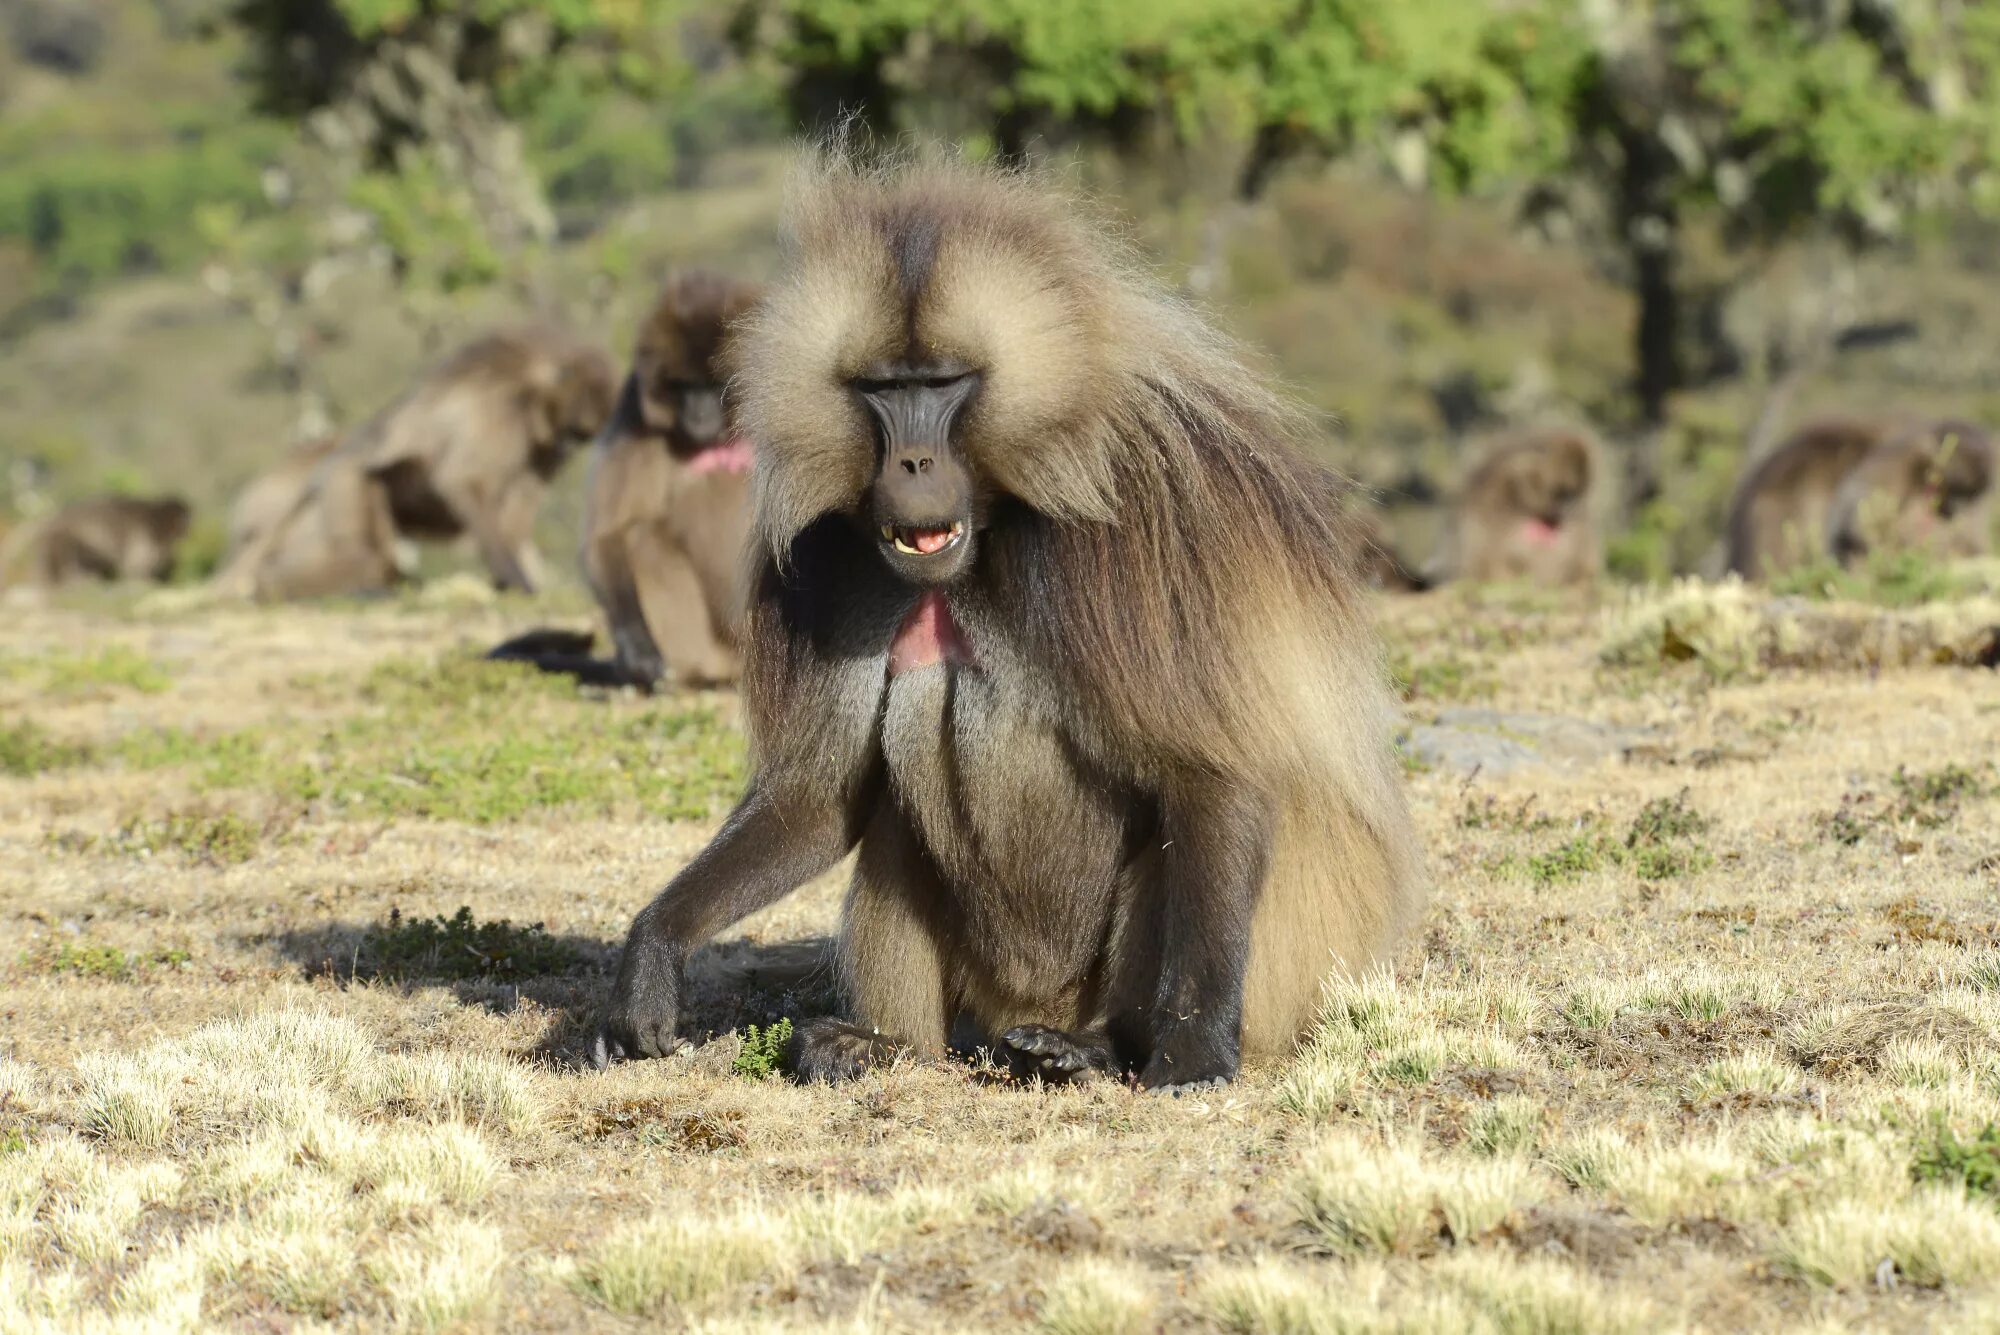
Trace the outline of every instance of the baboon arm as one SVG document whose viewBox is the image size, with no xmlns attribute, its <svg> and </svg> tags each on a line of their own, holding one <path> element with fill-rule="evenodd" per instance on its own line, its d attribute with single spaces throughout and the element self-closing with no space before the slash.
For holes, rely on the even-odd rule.
<svg viewBox="0 0 2000 1335">
<path fill-rule="evenodd" d="M 519 557 L 517 545 L 508 539 L 492 507 L 475 498 L 453 507 L 464 519 L 480 554 L 496 586 L 504 590 L 535 591 L 535 586 Z"/>
<path fill-rule="evenodd" d="M 1211 776 L 1182 784 L 1164 800 L 1159 913 L 1159 979 L 1153 1007 L 1151 1056 L 1139 1079 L 1149 1089 L 1234 1079 L 1240 1064 L 1243 991 L 1257 906 L 1270 861 L 1277 820 L 1275 803 L 1254 789 Z"/>
<path fill-rule="evenodd" d="M 598 561 L 599 593 L 608 622 L 616 661 L 633 679 L 651 683 L 661 680 L 666 670 L 662 655 L 646 621 L 635 566 L 635 558 L 629 528 L 605 541 L 608 559 Z"/>
<path fill-rule="evenodd" d="M 859 840 L 857 813 L 842 809 L 840 803 L 801 794 L 775 795 L 755 781 L 714 838 L 633 921 L 608 1010 L 593 1056 L 600 1067 L 615 1058 L 662 1056 L 674 1049 L 682 969 L 689 950 L 741 918 L 773 903 L 838 862 Z"/>
</svg>

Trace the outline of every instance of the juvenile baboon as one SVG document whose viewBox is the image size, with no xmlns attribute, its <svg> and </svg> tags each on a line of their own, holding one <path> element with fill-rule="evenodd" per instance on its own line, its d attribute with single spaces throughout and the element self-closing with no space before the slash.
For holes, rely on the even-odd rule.
<svg viewBox="0 0 2000 1335">
<path fill-rule="evenodd" d="M 178 546 L 189 532 L 191 509 L 180 497 L 143 498 L 104 496 L 73 503 L 52 516 L 26 524 L 10 536 L 0 556 L 0 583 L 18 583 L 50 588 L 85 581 L 163 581 L 173 572 Z"/>
<path fill-rule="evenodd" d="M 1728 526 L 1728 569 L 1747 578 L 1766 578 L 1790 568 L 1829 557 L 1847 563 L 1877 545 L 1924 546 L 1944 554 L 1984 551 L 1993 454 L 1985 432 L 1962 422 L 1924 423 L 1910 420 L 1832 417 L 1809 422 L 1744 474 L 1732 501 Z"/>
<path fill-rule="evenodd" d="M 543 327 L 497 332 L 470 344 L 424 376 L 409 393 L 314 462 L 304 486 L 285 515 L 233 557 L 221 578 L 225 587 L 266 599 L 383 589 L 398 579 L 396 541 L 448 540 L 469 533 L 497 587 L 533 590 L 541 567 L 531 530 L 548 482 L 581 442 L 596 434 L 610 413 L 613 389 L 612 367 L 602 351 Z"/>
<path fill-rule="evenodd" d="M 756 287 L 697 270 L 670 281 L 638 334 L 632 367 L 607 427 L 592 450 L 581 557 L 587 578 L 608 620 L 618 669 L 624 680 L 649 685 L 668 673 L 685 682 L 733 682 L 738 672 L 737 648 L 745 602 L 744 561 L 750 524 L 750 445 L 732 429 L 723 394 L 725 375 L 720 360 L 729 326 L 757 300 Z"/>
<path fill-rule="evenodd" d="M 1476 581 L 1520 579 L 1543 585 L 1568 585 L 1594 580 L 1603 568 L 1603 544 L 1592 505 L 1599 447 L 1581 431 L 1563 429 L 1520 431 L 1493 441 L 1468 473 L 1455 507 L 1453 571 L 1459 578 Z"/>
<path fill-rule="evenodd" d="M 1358 582 L 1338 479 L 1306 460 L 1297 417 L 1247 370 L 1234 345 L 1153 286 L 1102 230 L 1028 178 L 950 163 L 905 161 L 870 171 L 832 153 L 810 159 L 791 187 L 784 274 L 740 329 L 730 390 L 757 449 L 755 566 L 743 681 L 755 776 L 718 835 L 634 920 L 595 1054 L 600 1062 L 671 1050 L 689 949 L 861 848 L 843 915 L 841 971 L 854 1023 L 822 1018 L 799 1027 L 788 1059 L 803 1079 L 846 1078 L 904 1048 L 935 1053 L 962 1021 L 1018 1074 L 1061 1080 L 1122 1070 L 1150 1089 L 1233 1078 L 1243 1053 L 1286 1049 L 1313 1017 L 1323 977 L 1380 962 L 1421 907 L 1422 869 L 1389 739 L 1394 709 Z"/>
</svg>

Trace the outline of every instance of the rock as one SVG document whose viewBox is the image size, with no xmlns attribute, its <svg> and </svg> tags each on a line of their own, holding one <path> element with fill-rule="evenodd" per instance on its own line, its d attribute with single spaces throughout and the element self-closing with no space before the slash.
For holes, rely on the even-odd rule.
<svg viewBox="0 0 2000 1335">
<path fill-rule="evenodd" d="M 1442 711 L 1432 724 L 1414 727 L 1405 742 L 1407 753 L 1432 768 L 1506 775 L 1526 768 L 1591 764 L 1646 744 L 1655 738 L 1651 730 L 1616 726 L 1570 716 L 1507 712 L 1482 708 L 1459 708 Z"/>
</svg>

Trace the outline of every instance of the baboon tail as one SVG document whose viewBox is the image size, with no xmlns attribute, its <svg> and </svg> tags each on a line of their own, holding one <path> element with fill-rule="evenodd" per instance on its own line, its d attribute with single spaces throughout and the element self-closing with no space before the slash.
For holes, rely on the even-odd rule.
<svg viewBox="0 0 2000 1335">
<path fill-rule="evenodd" d="M 614 659 L 600 659 L 592 656 L 596 636 L 593 632 L 543 628 L 512 637 L 484 655 L 490 661 L 526 662 L 544 672 L 571 676 L 581 685 L 613 687 L 630 685 L 650 689 L 652 683 L 639 680 Z"/>
</svg>

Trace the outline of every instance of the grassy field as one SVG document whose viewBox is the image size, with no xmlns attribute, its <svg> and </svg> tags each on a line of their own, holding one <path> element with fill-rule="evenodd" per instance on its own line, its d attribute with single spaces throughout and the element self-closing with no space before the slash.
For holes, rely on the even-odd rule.
<svg viewBox="0 0 2000 1335">
<path fill-rule="evenodd" d="M 1579 1332 L 1740 1328 L 1993 1329 L 2000 1317 L 2000 694 L 1992 672 L 1940 662 L 2000 615 L 1976 587 L 1924 612 L 1814 610 L 1707 591 L 1632 607 L 1454 590 L 1383 607 L 1414 723 L 1473 707 L 1615 727 L 1614 753 L 1478 775 L 1413 763 L 1410 782 L 1437 889 L 1395 977 L 1334 989 L 1315 1040 L 1294 1060 L 1191 1099 L 1002 1086 L 961 1065 L 910 1065 L 834 1090 L 769 1079 L 770 1025 L 829 1004 L 824 977 L 803 970 L 835 923 L 837 877 L 752 920 L 697 962 L 690 1023 L 715 1037 L 670 1060 L 594 1073 L 575 1064 L 629 915 L 702 843 L 743 777 L 731 695 L 598 696 L 475 659 L 479 647 L 577 608 L 455 596 L 452 585 L 379 605 L 247 611 L 113 597 L 8 611 L 0 628 L 0 1329 L 618 1329 L 642 1320 L 689 1328 Z"/>
</svg>

